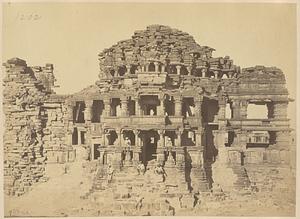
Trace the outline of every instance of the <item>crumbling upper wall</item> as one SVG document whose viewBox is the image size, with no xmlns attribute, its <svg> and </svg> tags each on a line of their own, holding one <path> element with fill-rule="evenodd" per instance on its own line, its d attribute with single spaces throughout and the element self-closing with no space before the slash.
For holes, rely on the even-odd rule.
<svg viewBox="0 0 300 219">
<path fill-rule="evenodd" d="M 99 79 L 114 77 L 117 72 L 121 69 L 133 72 L 137 69 L 141 68 L 150 61 L 156 61 L 164 64 L 166 68 L 166 72 L 170 72 L 172 70 L 169 65 L 183 65 L 189 68 L 194 72 L 196 68 L 200 69 L 204 69 L 207 71 L 216 71 L 220 70 L 228 72 L 233 75 L 239 74 L 239 67 L 235 66 L 229 56 L 215 58 L 212 56 L 213 48 L 206 46 L 200 46 L 190 34 L 162 25 L 150 25 L 145 30 L 135 31 L 131 39 L 121 41 L 109 48 L 104 50 L 99 54 L 100 68 Z"/>
</svg>

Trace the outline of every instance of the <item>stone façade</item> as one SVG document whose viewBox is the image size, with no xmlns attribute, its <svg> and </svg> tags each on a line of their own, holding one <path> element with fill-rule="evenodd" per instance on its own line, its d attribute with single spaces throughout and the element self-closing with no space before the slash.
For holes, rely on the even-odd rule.
<svg viewBox="0 0 300 219">
<path fill-rule="evenodd" d="M 6 73 L 4 80 L 3 105 L 5 116 L 4 151 L 4 175 L 5 193 L 9 195 L 22 195 L 35 183 L 44 180 L 45 166 L 54 163 L 73 162 L 80 159 L 95 161 L 102 167 L 112 164 L 117 171 L 122 171 L 128 167 L 136 166 L 140 161 L 147 166 L 162 164 L 167 171 L 173 172 L 181 191 L 205 192 L 219 186 L 225 191 L 247 189 L 254 182 L 259 189 L 264 189 L 265 182 L 274 172 L 289 166 L 290 156 L 289 134 L 291 130 L 287 116 L 288 92 L 285 86 L 285 77 L 281 70 L 274 67 L 259 66 L 241 69 L 228 57 L 212 57 L 213 48 L 201 46 L 187 33 L 161 25 L 152 25 L 141 31 L 136 31 L 131 39 L 122 41 L 105 50 L 98 55 L 100 68 L 99 79 L 95 84 L 77 93 L 70 95 L 57 95 L 52 89 L 55 80 L 52 65 L 48 64 L 44 67 L 28 67 L 25 61 L 17 58 L 10 59 L 5 63 Z M 264 119 L 251 119 L 247 117 L 247 109 L 250 104 L 255 105 L 265 105 L 268 110 L 268 116 Z M 226 116 L 229 110 L 231 115 Z"/>
</svg>

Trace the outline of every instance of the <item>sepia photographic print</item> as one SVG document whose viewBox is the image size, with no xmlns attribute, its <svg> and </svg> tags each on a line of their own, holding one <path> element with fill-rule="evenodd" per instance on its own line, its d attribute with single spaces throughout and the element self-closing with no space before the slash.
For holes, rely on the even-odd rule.
<svg viewBox="0 0 300 219">
<path fill-rule="evenodd" d="M 142 3 L 124 2 L 33 2 L 4 2 L 2 6 L 2 116 L 3 158 L 1 162 L 3 174 L 3 217 L 67 217 L 152 216 L 215 216 L 296 217 L 296 109 L 297 39 L 297 2 L 268 3 L 146 2 Z"/>
</svg>

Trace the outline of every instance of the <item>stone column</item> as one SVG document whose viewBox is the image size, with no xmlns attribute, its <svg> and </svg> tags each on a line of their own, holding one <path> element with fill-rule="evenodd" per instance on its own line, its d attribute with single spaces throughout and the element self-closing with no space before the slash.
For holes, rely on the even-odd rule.
<svg viewBox="0 0 300 219">
<path fill-rule="evenodd" d="M 137 116 L 141 116 L 141 110 L 140 106 L 139 99 L 137 96 L 135 99 L 135 115 Z"/>
<path fill-rule="evenodd" d="M 165 65 L 163 63 L 161 66 L 161 72 L 164 73 L 165 71 Z"/>
<path fill-rule="evenodd" d="M 203 96 L 199 96 L 195 98 L 194 97 L 195 103 L 195 117 L 202 119 L 200 118 L 202 118 L 201 111 L 202 113 L 201 105 L 202 107 Z"/>
<path fill-rule="evenodd" d="M 158 133 L 160 137 L 157 148 L 156 153 L 157 151 L 157 163 L 161 164 L 162 166 L 165 161 L 165 149 L 162 145 L 163 140 L 162 142 L 164 131 L 165 130 L 158 130 Z"/>
<path fill-rule="evenodd" d="M 143 67 L 139 65 L 137 68 L 137 71 L 140 72 L 138 73 L 143 72 Z"/>
<path fill-rule="evenodd" d="M 159 140 L 160 146 L 161 147 L 163 147 L 161 148 L 165 147 L 165 141 L 164 136 L 165 130 L 158 130 L 158 131 L 160 138 L 160 142 Z"/>
<path fill-rule="evenodd" d="M 287 117 L 287 112 L 288 102 L 274 102 L 273 107 L 273 113 L 274 119 L 286 119 Z"/>
<path fill-rule="evenodd" d="M 103 131 L 102 134 L 102 139 L 101 144 L 102 146 L 106 146 L 106 144 L 107 142 L 106 143 L 107 139 L 106 141 L 107 137 L 106 135 L 107 135 L 106 131 Z"/>
<path fill-rule="evenodd" d="M 201 77 L 204 78 L 205 78 L 206 70 L 207 69 L 203 68 L 201 70 Z"/>
<path fill-rule="evenodd" d="M 217 71 L 213 71 L 215 78 L 216 79 L 218 79 L 218 76 L 219 72 Z"/>
<path fill-rule="evenodd" d="M 198 147 L 202 147 L 200 148 L 204 147 L 202 145 L 202 139 L 203 129 L 198 127 L 198 131 L 197 129 L 195 132 L 196 146 Z"/>
<path fill-rule="evenodd" d="M 175 108 L 175 116 L 182 116 L 182 98 L 179 96 L 174 96 Z"/>
<path fill-rule="evenodd" d="M 185 169 L 185 161 L 184 148 L 182 147 L 178 148 L 176 148 L 176 167 L 180 170 L 184 171 Z"/>
<path fill-rule="evenodd" d="M 130 65 L 126 65 L 126 73 L 124 74 L 129 75 L 130 73 L 130 68 L 131 66 Z"/>
<path fill-rule="evenodd" d="M 154 62 L 155 68 L 155 72 L 159 72 L 159 63 L 158 62 Z"/>
<path fill-rule="evenodd" d="M 239 119 L 240 117 L 240 101 L 238 100 L 233 100 L 231 106 L 233 114 L 233 119 Z"/>
<path fill-rule="evenodd" d="M 73 119 L 73 114 L 74 108 L 76 104 L 75 101 L 69 101 L 67 102 L 66 103 L 67 112 L 66 115 L 67 113 L 67 118 L 68 122 L 74 122 Z"/>
<path fill-rule="evenodd" d="M 72 135 L 74 131 L 75 130 L 69 130 L 67 131 L 66 142 L 67 146 L 72 146 Z"/>
<path fill-rule="evenodd" d="M 159 108 L 159 112 L 157 114 L 160 116 L 164 116 L 165 114 L 165 109 L 164 98 L 165 100 L 164 95 L 160 95 L 162 96 L 159 96 L 160 104 Z"/>
<path fill-rule="evenodd" d="M 191 75 L 192 71 L 192 66 L 187 66 L 188 75 Z"/>
<path fill-rule="evenodd" d="M 147 64 L 145 65 L 146 69 L 146 72 L 149 72 L 149 64 Z"/>
<path fill-rule="evenodd" d="M 111 99 L 109 98 L 104 98 L 103 100 L 104 108 L 103 112 L 104 116 L 109 117 L 111 112 Z"/>
<path fill-rule="evenodd" d="M 125 97 L 122 97 L 121 100 L 121 107 L 122 111 L 121 114 L 124 118 L 125 117 L 129 115 L 128 110 L 128 99 L 125 95 Z"/>
<path fill-rule="evenodd" d="M 123 141 L 124 137 L 123 139 L 124 135 L 123 137 L 123 131 L 124 130 L 120 129 L 119 128 L 118 133 L 119 147 L 122 147 L 123 145 Z"/>
<path fill-rule="evenodd" d="M 85 106 L 84 115 L 84 119 L 86 123 L 89 122 L 87 123 L 91 122 L 92 116 L 92 112 L 93 100 L 89 100 L 85 101 Z"/>
<path fill-rule="evenodd" d="M 219 106 L 218 117 L 220 119 L 225 119 L 226 117 L 226 102 L 225 98 L 221 98 L 220 100 L 219 98 L 218 104 L 219 102 Z"/>
<path fill-rule="evenodd" d="M 177 75 L 180 75 L 181 65 L 176 65 L 177 73 Z"/>
<path fill-rule="evenodd" d="M 240 103 L 240 116 L 242 119 L 246 119 L 247 117 L 247 113 L 248 101 L 246 100 L 242 100 Z"/>
<path fill-rule="evenodd" d="M 177 138 L 176 139 L 175 146 L 177 147 L 181 147 L 182 146 L 181 143 L 181 139 L 182 131 L 184 130 L 177 130 L 175 131 Z"/>
</svg>

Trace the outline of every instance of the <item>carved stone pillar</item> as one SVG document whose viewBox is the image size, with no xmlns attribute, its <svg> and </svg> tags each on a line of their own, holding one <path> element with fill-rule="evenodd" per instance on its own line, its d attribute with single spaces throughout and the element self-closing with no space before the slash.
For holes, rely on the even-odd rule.
<svg viewBox="0 0 300 219">
<path fill-rule="evenodd" d="M 165 109 L 164 98 L 165 100 L 164 95 L 163 95 L 159 97 L 160 103 L 158 115 L 160 116 L 164 116 L 165 114 Z"/>
<path fill-rule="evenodd" d="M 129 75 L 130 73 L 130 68 L 131 66 L 130 65 L 126 65 L 126 73 L 124 74 Z"/>
<path fill-rule="evenodd" d="M 68 146 L 72 146 L 72 142 L 73 144 L 72 139 L 72 135 L 74 131 L 75 130 L 68 130 L 67 133 L 66 139 L 66 143 Z"/>
<path fill-rule="evenodd" d="M 74 122 L 73 117 L 74 119 L 73 114 L 74 108 L 76 104 L 74 101 L 69 101 L 66 103 L 67 113 L 67 120 L 70 122 Z"/>
<path fill-rule="evenodd" d="M 161 72 L 164 73 L 165 71 L 165 65 L 163 63 L 161 66 Z"/>
<path fill-rule="evenodd" d="M 202 147 L 200 148 L 204 147 L 202 145 L 202 139 L 203 129 L 201 128 L 197 128 L 199 129 L 195 131 L 196 146 L 198 147 Z"/>
<path fill-rule="evenodd" d="M 121 128 L 118 132 L 118 136 L 119 144 L 120 147 L 124 146 L 124 136 L 123 131 Z"/>
<path fill-rule="evenodd" d="M 143 72 L 143 67 L 139 65 L 137 68 L 138 73 L 139 72 Z"/>
<path fill-rule="evenodd" d="M 176 65 L 177 75 L 180 75 L 181 67 L 181 65 Z"/>
<path fill-rule="evenodd" d="M 109 117 L 111 113 L 111 99 L 109 98 L 104 98 L 103 100 L 104 108 L 103 112 L 104 116 Z"/>
<path fill-rule="evenodd" d="M 213 71 L 215 78 L 216 79 L 218 79 L 218 76 L 219 72 L 217 71 Z"/>
<path fill-rule="evenodd" d="M 176 137 L 177 135 L 175 146 L 177 147 L 181 147 L 182 146 L 181 143 L 181 137 L 183 130 L 176 130 Z"/>
<path fill-rule="evenodd" d="M 240 103 L 240 117 L 244 119 L 248 118 L 247 117 L 247 113 L 248 101 L 246 100 L 242 100 Z"/>
<path fill-rule="evenodd" d="M 221 98 L 220 100 L 219 98 L 219 105 L 218 118 L 221 119 L 225 119 L 226 117 L 226 102 L 225 98 Z"/>
<path fill-rule="evenodd" d="M 203 68 L 201 70 L 201 77 L 203 78 L 207 77 L 204 75 L 206 74 L 206 70 L 207 69 Z"/>
<path fill-rule="evenodd" d="M 158 62 L 154 62 L 155 68 L 155 72 L 159 72 L 159 63 Z"/>
<path fill-rule="evenodd" d="M 201 114 L 202 110 L 202 106 L 203 96 L 198 96 L 200 97 L 196 97 L 195 100 L 195 116 L 196 118 L 200 118 L 201 120 L 202 116 L 202 112 Z"/>
<path fill-rule="evenodd" d="M 108 145 L 107 139 L 107 135 L 106 130 L 102 132 L 102 136 L 101 145 L 104 146 Z"/>
<path fill-rule="evenodd" d="M 135 112 L 136 116 L 141 116 L 141 110 L 140 106 L 139 99 L 137 96 L 135 99 Z"/>
<path fill-rule="evenodd" d="M 175 108 L 175 116 L 182 116 L 182 101 L 181 97 L 174 96 Z"/>
<path fill-rule="evenodd" d="M 165 130 L 158 130 L 158 131 L 160 138 L 159 142 L 160 144 L 159 143 L 160 147 L 163 147 L 161 148 L 165 147 L 165 140 L 164 136 Z"/>
<path fill-rule="evenodd" d="M 141 148 L 139 147 L 134 147 L 133 152 L 133 159 L 132 157 L 133 161 L 133 164 L 137 164 L 140 160 Z"/>
<path fill-rule="evenodd" d="M 157 150 L 157 163 L 163 165 L 165 161 L 165 154 L 164 153 L 165 149 L 161 147 L 158 147 Z"/>
<path fill-rule="evenodd" d="M 121 115 L 125 117 L 129 115 L 128 110 L 128 99 L 125 95 L 125 97 L 122 97 L 121 100 L 121 108 L 122 110 Z"/>
<path fill-rule="evenodd" d="M 191 75 L 192 73 L 192 66 L 187 66 L 188 75 Z"/>
<path fill-rule="evenodd" d="M 240 117 L 240 101 L 238 100 L 233 100 L 232 104 L 231 105 L 232 110 L 233 114 L 233 119 L 239 119 Z"/>
<path fill-rule="evenodd" d="M 85 103 L 84 118 L 85 122 L 91 122 L 92 114 L 92 112 L 93 100 L 89 100 L 85 101 Z"/>
<path fill-rule="evenodd" d="M 140 147 L 140 140 L 139 136 L 138 136 L 140 131 L 136 129 L 135 131 L 134 129 L 135 139 L 135 147 Z"/>
<path fill-rule="evenodd" d="M 176 148 L 176 167 L 180 170 L 184 171 L 185 169 L 185 161 L 184 148 L 182 147 L 178 148 Z"/>
</svg>

